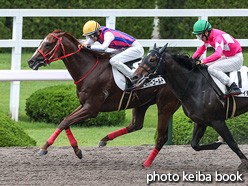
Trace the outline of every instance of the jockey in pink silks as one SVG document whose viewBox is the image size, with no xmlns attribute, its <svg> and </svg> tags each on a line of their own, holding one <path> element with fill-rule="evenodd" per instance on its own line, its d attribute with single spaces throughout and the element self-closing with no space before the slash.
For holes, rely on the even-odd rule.
<svg viewBox="0 0 248 186">
<path fill-rule="evenodd" d="M 224 97 L 225 99 L 229 95 L 238 95 L 242 93 L 236 84 L 224 73 L 238 70 L 242 67 L 243 63 L 243 58 L 242 49 L 238 41 L 228 34 L 222 31 L 217 29 L 213 29 L 208 21 L 204 20 L 198 20 L 194 25 L 192 34 L 195 34 L 198 39 L 203 41 L 204 43 L 194 54 L 191 58 L 200 58 L 201 56 L 206 50 L 208 46 L 212 46 L 215 50 L 215 53 L 208 57 L 200 61 L 202 64 L 206 64 L 208 67 L 208 72 L 215 77 L 220 80 L 220 82 L 227 86 L 227 91 Z"/>
<path fill-rule="evenodd" d="M 131 78 L 133 73 L 131 69 L 127 66 L 124 63 L 140 58 L 144 55 L 144 50 L 142 46 L 136 39 L 129 35 L 123 32 L 105 27 L 104 26 L 100 26 L 96 21 L 91 20 L 87 22 L 86 22 L 83 28 L 83 36 L 86 36 L 86 40 L 85 43 L 81 43 L 81 46 L 85 47 L 90 48 L 93 50 L 100 51 L 104 51 L 108 48 L 114 49 L 114 51 L 115 55 L 109 60 L 110 64 L 118 70 L 128 78 L 130 79 Z M 91 45 L 97 41 L 101 44 L 99 45 Z"/>
</svg>

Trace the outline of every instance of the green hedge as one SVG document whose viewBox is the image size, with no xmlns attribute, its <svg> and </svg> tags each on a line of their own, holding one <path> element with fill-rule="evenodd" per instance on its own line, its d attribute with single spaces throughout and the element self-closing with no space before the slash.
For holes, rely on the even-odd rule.
<svg viewBox="0 0 248 186">
<path fill-rule="evenodd" d="M 26 101 L 26 113 L 32 120 L 41 122 L 54 123 L 58 124 L 67 116 L 77 108 L 80 104 L 76 94 L 76 89 L 74 85 L 61 85 L 59 86 L 54 86 L 48 87 L 38 90 L 31 95 Z M 110 126 L 118 125 L 125 120 L 125 111 L 116 112 L 109 112 L 99 113 L 96 118 L 88 119 L 78 125 L 85 126 Z"/>
<path fill-rule="evenodd" d="M 248 1 L 244 0 L 235 1 L 227 0 L 219 0 L 218 2 L 215 0 L 209 0 L 203 2 L 199 0 L 168 0 L 166 1 L 162 0 L 158 0 L 157 3 L 159 9 L 192 9 L 193 12 L 195 8 L 196 9 L 229 9 L 248 8 Z M 194 23 L 198 20 L 198 17 L 191 18 L 181 17 L 175 18 L 160 18 L 159 26 L 160 26 L 159 33 L 160 31 L 160 38 L 173 39 L 195 39 L 195 35 L 192 34 L 193 27 Z M 247 32 L 248 24 L 248 17 L 209 17 L 209 21 L 213 27 L 224 31 L 230 34 L 235 38 L 240 39 L 247 38 L 248 34 Z"/>
<path fill-rule="evenodd" d="M 7 9 L 151 9 L 155 8 L 155 0 L 138 0 L 140 1 L 128 0 L 124 1 L 120 0 L 102 0 L 86 1 L 80 0 L 76 1 L 72 0 L 64 0 L 62 4 L 60 1 L 54 0 L 45 0 L 41 1 L 31 0 L 27 1 L 19 0 L 14 0 L 10 1 L 0 0 L 1 8 Z M 34 17 L 26 18 L 26 16 L 23 20 L 23 39 L 42 39 L 49 33 L 56 29 L 60 29 L 66 32 L 71 33 L 74 37 L 78 38 L 82 38 L 82 29 L 85 22 L 90 19 L 94 19 L 102 25 L 106 24 L 105 18 L 93 17 L 56 17 Z M 116 29 L 120 30 L 129 34 L 133 36 L 138 39 L 151 38 L 153 29 L 153 18 L 138 18 L 123 17 L 117 18 L 116 25 Z M 0 27 L 2 23 L 6 26 L 0 28 L 0 30 L 8 31 L 4 37 L 11 38 L 12 22 L 12 18 L 9 17 L 0 19 Z M 0 38 L 5 34 L 1 34 Z"/>
<path fill-rule="evenodd" d="M 192 139 L 193 135 L 193 129 L 194 123 L 181 111 L 179 111 L 174 114 L 173 119 L 172 141 L 173 145 L 180 145 L 191 144 Z M 248 142 L 248 113 L 239 116 L 232 119 L 230 119 L 226 120 L 227 125 L 237 143 L 240 144 L 247 144 Z M 214 142 L 218 140 L 218 133 L 211 127 L 207 127 L 207 129 L 203 137 L 200 142 L 200 144 L 209 144 Z M 154 136 L 156 142 L 157 133 L 156 132 L 155 137 Z"/>
<path fill-rule="evenodd" d="M 19 127 L 17 123 L 9 118 L 9 117 L 2 113 L 0 113 L 0 147 L 19 146 L 36 146 L 36 141 L 27 135 L 21 127 Z"/>
<path fill-rule="evenodd" d="M 154 9 L 157 4 L 159 9 L 192 9 L 193 12 L 196 9 L 226 9 L 230 8 L 234 9 L 243 8 L 248 8 L 248 1 L 244 0 L 235 1 L 227 0 L 219 0 L 217 4 L 215 0 L 209 0 L 203 2 L 199 0 L 166 0 L 168 1 L 160 0 L 128 0 L 124 1 L 120 0 L 104 0 L 86 1 L 80 0 L 76 1 L 72 0 L 64 0 L 63 3 L 55 0 L 45 0 L 41 1 L 29 0 L 12 0 L 10 1 L 0 0 L 1 8 L 4 9 L 79 9 Z M 64 17 L 31 17 L 29 18 L 25 17 L 23 21 L 23 39 L 42 39 L 49 33 L 56 29 L 61 29 L 72 34 L 77 38 L 81 38 L 83 24 L 90 19 L 94 19 L 102 25 L 105 25 L 105 18 L 93 17 L 74 17 L 70 18 Z M 192 33 L 191 35 L 193 25 L 198 18 L 196 17 L 192 18 L 180 17 L 171 17 L 163 18 L 160 18 L 159 25 L 160 38 L 169 39 L 177 39 L 181 38 L 185 39 L 190 38 L 196 38 Z M 116 23 L 116 29 L 123 31 L 139 39 L 148 39 L 152 37 L 153 25 L 153 17 L 149 18 L 129 17 L 118 17 Z M 248 35 L 247 31 L 248 25 L 248 17 L 209 17 L 209 20 L 213 27 L 223 30 L 230 34 L 236 38 L 246 38 Z M 11 39 L 12 21 L 11 17 L 4 18 L 0 18 L 0 28 L 1 34 L 0 39 Z"/>
</svg>

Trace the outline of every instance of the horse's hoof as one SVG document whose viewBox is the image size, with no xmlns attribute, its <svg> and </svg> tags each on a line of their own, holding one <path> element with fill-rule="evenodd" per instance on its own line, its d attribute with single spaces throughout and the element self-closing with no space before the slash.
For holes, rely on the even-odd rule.
<svg viewBox="0 0 248 186">
<path fill-rule="evenodd" d="M 41 149 L 38 151 L 38 155 L 43 156 L 41 155 L 45 155 L 49 152 L 48 151 Z"/>
<path fill-rule="evenodd" d="M 79 148 L 79 152 L 77 153 L 77 157 L 80 159 L 82 159 L 83 155 L 82 156 L 82 152 Z"/>
<path fill-rule="evenodd" d="M 243 159 L 242 158 L 241 163 L 238 167 L 238 171 L 246 173 L 247 171 L 248 173 L 248 161 Z"/>
<path fill-rule="evenodd" d="M 142 165 L 142 167 L 151 167 L 151 164 L 144 162 Z"/>
<path fill-rule="evenodd" d="M 105 141 L 99 141 L 98 146 L 100 148 L 101 148 L 107 145 L 107 142 Z"/>
</svg>

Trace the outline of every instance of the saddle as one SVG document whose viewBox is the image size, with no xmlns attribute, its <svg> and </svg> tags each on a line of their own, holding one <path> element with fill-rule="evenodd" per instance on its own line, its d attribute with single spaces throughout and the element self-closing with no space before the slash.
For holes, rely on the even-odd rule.
<svg viewBox="0 0 248 186">
<path fill-rule="evenodd" d="M 243 66 L 240 70 L 227 73 L 226 73 L 231 79 L 231 80 L 235 82 L 240 90 L 241 90 L 242 94 L 238 95 L 235 95 L 235 97 L 248 97 L 248 68 L 247 66 Z M 210 75 L 214 81 L 215 83 L 224 95 L 227 90 L 226 86 L 222 84 L 219 80 L 211 75 Z"/>
<path fill-rule="evenodd" d="M 116 68 L 112 67 L 112 69 L 114 80 L 117 86 L 123 91 L 128 91 L 133 89 L 132 86 L 133 85 L 129 79 L 125 77 L 122 73 L 117 70 Z M 152 79 L 147 83 L 140 87 L 134 89 L 142 89 L 151 87 L 161 85 L 166 83 L 163 77 L 157 77 Z M 138 68 L 139 64 L 140 63 L 142 59 L 140 58 L 133 60 L 125 63 L 133 72 Z"/>
</svg>

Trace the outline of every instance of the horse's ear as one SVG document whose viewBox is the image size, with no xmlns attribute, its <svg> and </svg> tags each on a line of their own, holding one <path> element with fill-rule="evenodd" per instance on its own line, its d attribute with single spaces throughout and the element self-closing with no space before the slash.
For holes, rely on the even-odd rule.
<svg viewBox="0 0 248 186">
<path fill-rule="evenodd" d="M 154 49 L 158 48 L 156 47 L 156 43 L 155 42 L 153 49 Z"/>
<path fill-rule="evenodd" d="M 166 49 L 168 45 L 168 43 L 166 43 L 166 45 L 158 51 L 160 52 L 158 53 L 162 54 Z"/>
<path fill-rule="evenodd" d="M 59 30 L 57 29 L 52 32 L 53 33 L 59 33 L 63 31 L 61 30 Z"/>
</svg>

